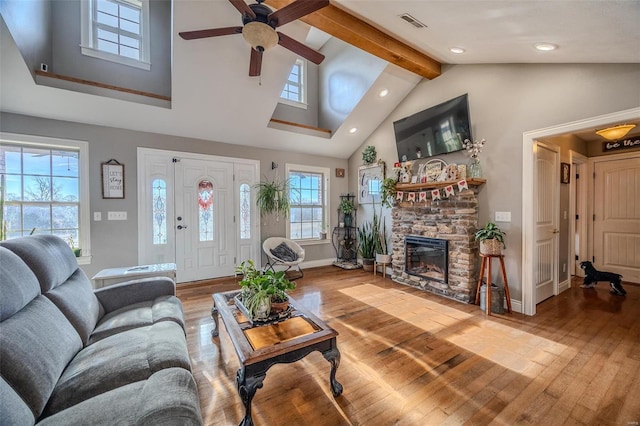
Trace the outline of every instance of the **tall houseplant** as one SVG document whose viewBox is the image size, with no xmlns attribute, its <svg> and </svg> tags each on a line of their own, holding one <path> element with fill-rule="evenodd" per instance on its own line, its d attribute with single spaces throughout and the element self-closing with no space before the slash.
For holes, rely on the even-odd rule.
<svg viewBox="0 0 640 426">
<path fill-rule="evenodd" d="M 362 224 L 358 229 L 358 251 L 363 261 L 363 269 L 367 271 L 373 271 L 373 263 L 376 251 L 376 247 L 379 243 L 379 237 L 377 228 L 372 223 L 367 221 Z"/>
<path fill-rule="evenodd" d="M 484 227 L 477 230 L 475 234 L 475 240 L 480 241 L 480 253 L 486 255 L 497 255 L 501 254 L 502 247 L 506 249 L 506 246 L 504 240 L 505 233 L 493 222 L 488 222 Z"/>
</svg>

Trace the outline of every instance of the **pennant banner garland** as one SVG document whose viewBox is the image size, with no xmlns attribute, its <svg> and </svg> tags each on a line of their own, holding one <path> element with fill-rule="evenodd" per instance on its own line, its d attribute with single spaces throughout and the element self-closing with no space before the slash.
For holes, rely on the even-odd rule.
<svg viewBox="0 0 640 426">
<path fill-rule="evenodd" d="M 396 191 L 396 202 L 400 203 L 405 200 L 405 193 L 406 193 L 406 202 L 416 203 L 416 193 L 417 195 L 417 202 L 426 202 L 429 192 L 433 201 L 442 200 L 442 196 L 448 198 L 455 195 L 454 185 L 449 185 L 441 189 L 434 189 L 430 191 L 421 191 L 417 192 L 401 191 Z M 469 190 L 468 183 L 465 178 L 457 182 L 458 193 L 464 190 Z"/>
</svg>

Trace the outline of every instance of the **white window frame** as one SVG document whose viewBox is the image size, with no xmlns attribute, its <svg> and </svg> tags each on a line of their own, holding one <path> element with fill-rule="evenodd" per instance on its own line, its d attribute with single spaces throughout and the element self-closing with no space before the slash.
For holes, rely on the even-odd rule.
<svg viewBox="0 0 640 426">
<path fill-rule="evenodd" d="M 287 163 L 285 167 L 285 171 L 287 179 L 289 178 L 291 172 L 305 172 L 319 174 L 323 174 L 323 223 L 326 225 L 325 230 L 328 234 L 331 228 L 330 221 L 330 204 L 329 200 L 330 188 L 330 168 L 304 165 L 292 164 Z M 321 244 L 330 243 L 330 238 L 323 239 L 315 238 L 309 238 L 305 239 L 294 239 L 299 245 Z M 291 239 L 290 227 L 291 223 L 289 219 L 290 217 L 290 213 L 287 217 L 286 226 L 286 238 Z"/>
<path fill-rule="evenodd" d="M 93 26 L 94 28 L 93 16 L 97 0 L 81 0 L 81 51 L 83 55 L 105 60 L 149 71 L 151 69 L 150 56 L 149 0 L 113 0 L 117 2 L 132 5 L 141 9 L 141 31 L 140 60 L 126 57 L 97 49 L 93 35 Z"/>
<path fill-rule="evenodd" d="M 91 263 L 90 212 L 89 171 L 89 161 L 88 142 L 82 141 L 53 138 L 19 134 L 0 132 L 0 141 L 17 145 L 38 147 L 50 149 L 67 149 L 78 150 L 79 154 L 78 162 L 79 162 L 78 178 L 79 186 L 79 210 L 78 214 L 79 228 L 79 236 L 78 247 L 82 249 L 82 256 L 77 259 L 79 264 L 83 265 L 87 265 Z"/>
<path fill-rule="evenodd" d="M 307 109 L 307 61 L 302 58 L 297 58 L 292 68 L 293 69 L 297 64 L 300 68 L 301 82 L 299 83 L 300 95 L 300 101 L 295 101 L 281 97 L 279 99 L 279 103 L 303 109 Z M 285 84 L 290 84 L 299 85 L 294 82 L 290 82 L 287 76 L 287 81 Z M 289 75 L 292 73 L 290 71 Z"/>
</svg>

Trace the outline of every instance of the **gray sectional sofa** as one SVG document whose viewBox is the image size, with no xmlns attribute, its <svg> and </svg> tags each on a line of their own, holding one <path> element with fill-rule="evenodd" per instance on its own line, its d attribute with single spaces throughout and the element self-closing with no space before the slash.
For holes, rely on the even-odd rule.
<svg viewBox="0 0 640 426">
<path fill-rule="evenodd" d="M 181 303 L 175 296 L 175 283 L 169 278 L 146 279 L 119 284 L 94 291 L 87 277 L 78 266 L 75 256 L 64 241 L 52 235 L 39 235 L 0 242 L 0 425 L 202 425 L 196 385 L 190 366 L 186 343 L 184 319 Z"/>
</svg>

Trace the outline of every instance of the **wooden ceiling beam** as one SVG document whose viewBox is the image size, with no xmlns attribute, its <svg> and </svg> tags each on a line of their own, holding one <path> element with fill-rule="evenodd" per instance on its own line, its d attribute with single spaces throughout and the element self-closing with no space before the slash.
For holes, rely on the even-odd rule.
<svg viewBox="0 0 640 426">
<path fill-rule="evenodd" d="M 378 29 L 335 4 L 331 4 L 317 11 L 303 17 L 300 20 L 326 33 L 382 59 L 414 73 L 428 79 L 432 79 L 441 75 L 441 63 L 401 41 Z M 265 0 L 266 4 L 274 8 L 279 9 L 293 2 L 295 0 Z"/>
</svg>

